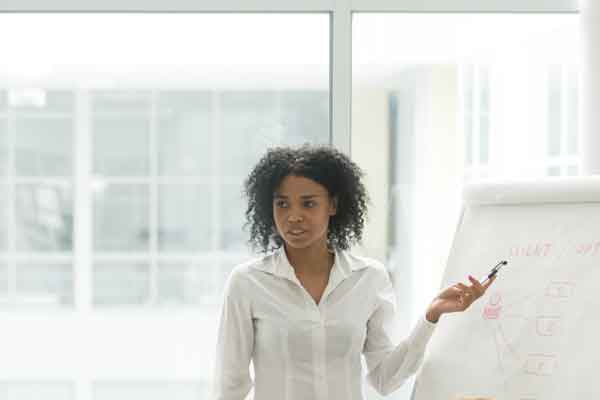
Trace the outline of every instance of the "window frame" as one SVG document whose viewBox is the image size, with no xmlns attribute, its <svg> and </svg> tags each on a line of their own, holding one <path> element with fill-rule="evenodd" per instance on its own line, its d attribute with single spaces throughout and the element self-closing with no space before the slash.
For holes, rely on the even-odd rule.
<svg viewBox="0 0 600 400">
<path fill-rule="evenodd" d="M 352 75 L 352 17 L 354 13 L 565 13 L 579 13 L 579 5 L 577 0 L 383 0 L 220 0 L 173 0 L 167 4 L 160 0 L 95 0 L 84 3 L 74 0 L 56 0 L 50 5 L 40 0 L 5 0 L 0 5 L 0 13 L 214 13 L 328 13 L 330 20 L 329 89 L 330 143 L 344 153 L 351 155 Z M 90 112 L 84 95 L 76 94 L 75 107 L 82 116 L 76 123 L 75 129 L 83 132 L 74 144 L 74 164 L 79 165 L 73 178 L 74 196 L 74 217 L 78 222 L 74 226 L 73 264 L 84 264 L 92 253 L 90 228 L 92 218 L 91 211 L 86 206 L 92 202 L 90 192 L 86 189 L 92 162 L 91 158 L 90 127 L 83 123 Z M 80 288 L 76 285 L 75 302 L 88 309 L 90 302 L 89 288 Z M 78 270 L 78 280 L 89 282 L 91 271 Z M 14 209 L 14 204 L 9 203 L 9 209 Z M 12 194 L 8 202 L 14 202 Z"/>
<path fill-rule="evenodd" d="M 236 12 L 257 13 L 263 12 L 274 13 L 311 13 L 326 12 L 330 15 L 330 141 L 336 148 L 351 155 L 351 137 L 352 53 L 352 13 L 392 12 L 455 13 L 461 12 L 478 13 L 577 13 L 579 9 L 578 0 L 430 0 L 426 1 L 418 0 L 219 0 L 172 0 L 167 4 L 160 0 L 94 0 L 83 4 L 75 0 L 54 0 L 50 6 L 41 0 L 5 0 L 0 5 L 0 13 L 27 12 L 25 13 L 78 12 L 128 13 L 136 12 L 149 13 L 158 12 L 173 13 L 232 13 Z"/>
<path fill-rule="evenodd" d="M 346 154 L 352 155 L 351 131 L 352 85 L 352 14 L 357 13 L 567 13 L 578 13 L 579 9 L 577 0 L 333 0 L 173 0 L 168 3 L 160 0 L 93 0 L 84 3 L 76 0 L 55 0 L 50 4 L 41 0 L 5 0 L 0 3 L 0 13 L 57 13 L 61 12 L 78 13 L 221 13 L 328 13 L 330 20 L 329 91 L 330 143 Z M 92 168 L 91 143 L 91 128 L 88 122 L 91 110 L 85 93 L 75 92 L 75 108 L 81 117 L 76 119 L 74 129 L 82 134 L 77 135 L 72 162 L 80 167 L 74 169 L 73 183 L 74 217 L 77 221 L 73 227 L 74 241 L 72 255 L 69 259 L 74 265 L 87 266 L 78 269 L 74 279 L 85 284 L 75 284 L 74 300 L 77 311 L 87 315 L 92 308 L 92 296 L 90 284 L 92 276 L 91 262 L 92 248 L 92 211 L 89 206 L 92 202 L 91 191 L 87 189 Z M 88 382 L 79 380 L 73 383 L 73 398 L 90 399 L 92 395 Z M 14 225 L 14 217 L 9 214 L 9 223 Z M 8 202 L 15 202 L 11 193 Z M 14 209 L 14 204 L 9 203 L 10 209 Z M 39 310 L 46 315 L 48 310 Z M 9 277 L 9 281 L 14 281 L 14 277 Z M 197 316 L 197 311 L 189 315 Z"/>
</svg>

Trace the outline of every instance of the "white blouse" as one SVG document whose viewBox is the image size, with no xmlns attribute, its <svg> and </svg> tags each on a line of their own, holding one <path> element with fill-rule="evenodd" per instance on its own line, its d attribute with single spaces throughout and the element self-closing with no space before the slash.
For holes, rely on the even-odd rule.
<svg viewBox="0 0 600 400">
<path fill-rule="evenodd" d="M 386 270 L 379 262 L 337 250 L 327 286 L 318 305 L 298 280 L 283 248 L 274 253 L 236 267 L 228 279 L 222 311 L 218 339 L 213 400 L 243 400 L 254 385 L 254 400 L 363 400 L 362 389 L 361 352 L 365 358 L 368 371 L 367 380 L 380 393 L 385 395 L 395 390 L 420 367 L 424 352 L 435 326 L 422 317 L 407 338 L 396 345 L 391 338 L 395 305 L 395 296 Z M 250 377 L 249 367 L 251 359 L 254 367 L 254 383 Z"/>
</svg>

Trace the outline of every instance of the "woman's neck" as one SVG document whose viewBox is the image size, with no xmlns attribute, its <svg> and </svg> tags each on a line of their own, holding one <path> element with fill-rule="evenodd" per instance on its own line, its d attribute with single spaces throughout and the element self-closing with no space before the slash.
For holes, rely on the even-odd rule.
<svg viewBox="0 0 600 400">
<path fill-rule="evenodd" d="M 289 261 L 296 273 L 304 275 L 307 274 L 313 275 L 322 274 L 328 274 L 334 262 L 334 253 L 330 252 L 325 243 L 324 245 L 300 249 L 295 249 L 285 245 L 285 250 Z"/>
</svg>

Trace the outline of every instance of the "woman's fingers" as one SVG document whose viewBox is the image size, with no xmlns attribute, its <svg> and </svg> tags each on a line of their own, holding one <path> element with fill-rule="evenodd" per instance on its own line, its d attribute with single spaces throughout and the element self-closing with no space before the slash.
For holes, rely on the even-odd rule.
<svg viewBox="0 0 600 400">
<path fill-rule="evenodd" d="M 466 304 L 468 301 L 468 293 L 465 289 L 465 285 L 459 283 L 452 287 L 454 293 L 453 294 L 460 304 Z"/>
<path fill-rule="evenodd" d="M 472 285 L 468 286 L 460 282 L 453 286 L 458 289 L 457 294 L 459 297 L 459 301 L 463 306 L 467 307 L 484 294 L 486 288 L 476 279 L 469 275 L 468 278 Z"/>
<path fill-rule="evenodd" d="M 488 287 L 492 284 L 496 277 L 495 276 L 488 280 L 483 285 L 475 278 L 469 275 L 468 279 L 472 285 L 467 285 L 461 282 L 459 282 L 454 285 L 449 287 L 439 294 L 439 298 L 455 302 L 456 311 L 463 311 L 470 307 L 470 305 L 484 294 Z"/>
<path fill-rule="evenodd" d="M 455 285 L 455 286 L 462 290 L 463 291 L 469 291 L 468 286 L 467 286 L 461 282 L 460 282 Z"/>
<path fill-rule="evenodd" d="M 472 286 L 468 286 L 463 284 L 464 283 L 460 283 L 456 285 L 463 291 L 463 296 L 464 294 L 465 298 L 471 301 L 476 297 L 477 297 L 477 293 L 474 290 Z"/>
<path fill-rule="evenodd" d="M 472 288 L 474 292 L 477 297 L 481 297 L 484 293 L 485 292 L 485 288 L 483 287 L 479 281 L 470 275 L 469 274 L 468 278 L 472 284 Z"/>
<path fill-rule="evenodd" d="M 463 292 L 463 290 L 458 287 L 456 285 L 449 288 L 453 293 L 451 294 L 457 295 L 461 295 Z"/>
<path fill-rule="evenodd" d="M 487 289 L 495 280 L 497 276 L 498 275 L 494 275 L 493 277 L 489 279 L 482 285 L 485 290 L 487 290 Z"/>
</svg>

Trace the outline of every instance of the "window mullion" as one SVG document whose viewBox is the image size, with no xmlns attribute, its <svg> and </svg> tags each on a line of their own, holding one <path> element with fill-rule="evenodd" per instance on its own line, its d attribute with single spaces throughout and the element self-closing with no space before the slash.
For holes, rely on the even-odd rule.
<svg viewBox="0 0 600 400">
<path fill-rule="evenodd" d="M 51 6 L 42 3 L 38 0 L 3 0 L 0 6 L 0 12 L 43 12 L 47 11 L 54 12 L 178 12 L 305 12 L 317 12 L 330 11 L 339 3 L 350 3 L 351 0 L 220 0 L 172 0 L 168 2 L 160 0 L 111 0 L 82 2 L 73 0 L 54 0 Z"/>
<path fill-rule="evenodd" d="M 568 69 L 564 64 L 560 66 L 561 79 L 560 82 L 560 91 L 561 95 L 560 102 L 561 124 L 560 129 L 560 140 L 561 144 L 560 149 L 560 160 L 562 172 L 561 175 L 568 175 L 568 170 L 570 163 L 568 149 L 568 136 L 569 138 L 568 125 L 569 121 L 568 116 L 568 94 L 569 82 Z"/>
<path fill-rule="evenodd" d="M 347 4 L 346 7 L 339 6 L 332 14 L 330 24 L 330 127 L 331 143 L 338 149 L 348 155 L 351 151 L 351 127 L 350 123 L 351 109 L 352 59 L 351 53 L 352 19 L 350 8 Z"/>
<path fill-rule="evenodd" d="M 158 157 L 157 136 L 158 114 L 157 110 L 158 94 L 157 90 L 152 90 L 150 94 L 149 127 L 149 175 L 150 179 L 149 196 L 149 245 L 150 249 L 149 272 L 149 292 L 148 305 L 152 305 L 156 304 L 157 300 L 158 275 L 157 270 L 158 236 L 160 227 L 158 221 L 159 203 L 159 190 L 158 177 Z M 163 189 L 162 193 L 166 193 Z"/>
<path fill-rule="evenodd" d="M 472 128 L 473 145 L 472 152 L 473 165 L 476 167 L 478 177 L 482 177 L 481 164 L 481 150 L 480 146 L 481 126 L 481 103 L 482 99 L 481 82 L 481 64 L 475 64 L 473 70 L 473 101 Z"/>
<path fill-rule="evenodd" d="M 54 0 L 51 6 L 36 0 L 4 0 L 0 6 L 0 12 L 74 12 L 175 12 L 325 12 L 340 8 L 344 8 L 361 12 L 578 12 L 580 3 L 576 0 L 488 0 L 484 2 L 477 0 L 434 0 L 430 1 L 416 0 L 219 0 L 173 0 L 166 2 L 159 0 L 111 0 L 82 2 L 71 0 Z"/>
<path fill-rule="evenodd" d="M 577 0 L 490 0 L 485 1 L 475 0 L 435 0 L 431 1 L 413 0 L 348 0 L 352 5 L 353 11 L 368 12 L 489 12 L 572 12 L 578 12 L 579 5 Z"/>
<path fill-rule="evenodd" d="M 16 262 L 15 258 L 16 248 L 16 233 L 15 200 L 16 190 L 15 183 L 16 167 L 15 163 L 16 143 L 16 120 L 14 111 L 8 104 L 7 111 L 7 121 L 8 159 L 8 172 L 7 176 L 8 200 L 8 237 L 7 248 L 9 256 L 7 264 L 8 294 L 9 303 L 16 304 Z"/>
<path fill-rule="evenodd" d="M 74 117 L 74 142 L 74 214 L 73 237 L 73 259 L 75 307 L 80 312 L 86 314 L 90 312 L 92 301 L 92 266 L 93 262 L 92 251 L 92 211 L 93 207 L 92 190 L 93 185 L 92 166 L 91 97 L 89 90 L 77 90 L 75 94 Z"/>
<path fill-rule="evenodd" d="M 211 119 L 210 130 L 212 151 L 210 172 L 209 196 L 212 202 L 210 205 L 211 213 L 211 219 L 210 224 L 213 232 L 221 232 L 222 227 L 221 214 L 221 192 L 223 189 L 223 185 L 219 185 L 219 172 L 220 158 L 223 150 L 220 142 L 221 126 L 220 122 L 222 117 L 222 93 L 214 89 L 211 93 L 211 104 L 210 111 Z M 219 251 L 222 247 L 221 238 L 221 234 L 213 234 L 211 240 L 210 249 L 215 252 Z M 206 190 L 206 186 L 201 189 Z"/>
</svg>

